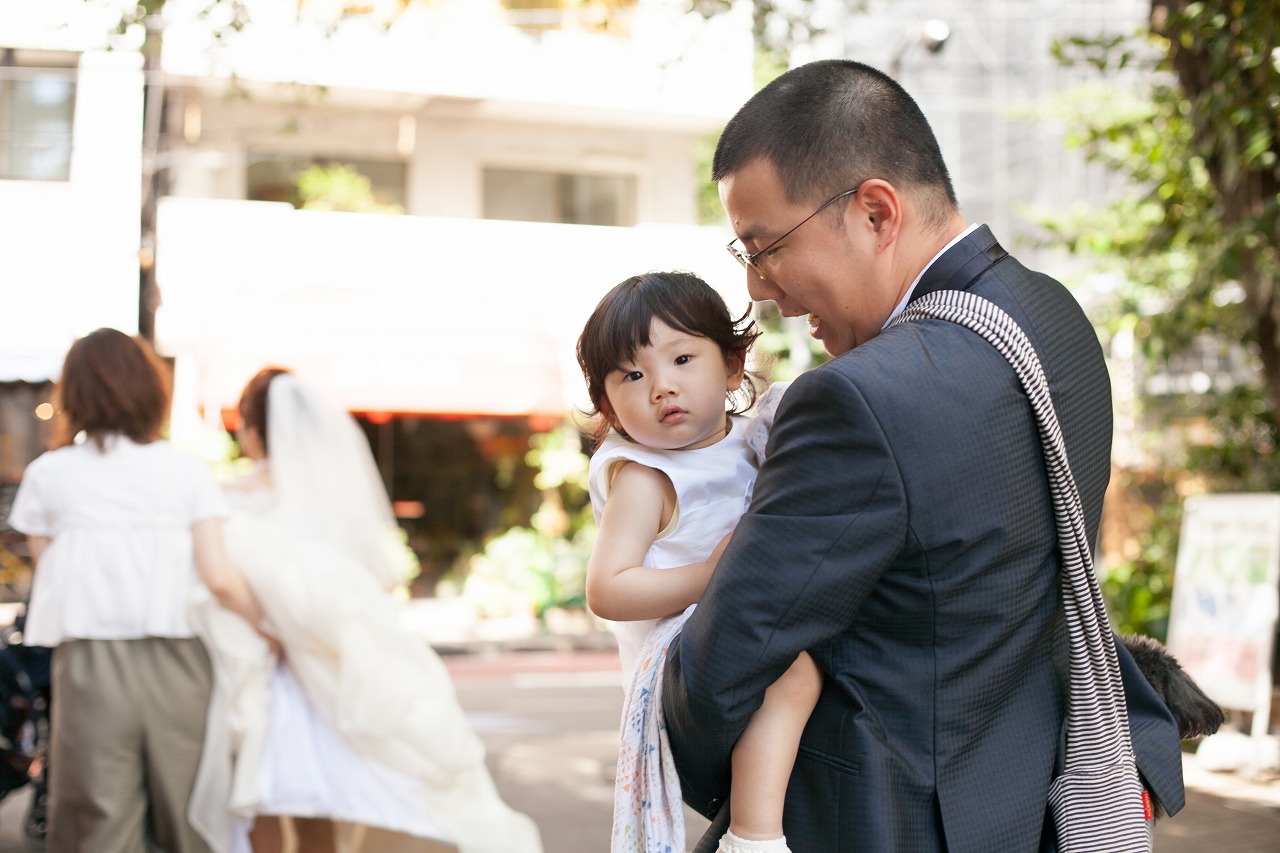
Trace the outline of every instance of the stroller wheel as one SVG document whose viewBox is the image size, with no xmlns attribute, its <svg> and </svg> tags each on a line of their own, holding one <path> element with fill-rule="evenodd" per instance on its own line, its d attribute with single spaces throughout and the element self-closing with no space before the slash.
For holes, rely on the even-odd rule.
<svg viewBox="0 0 1280 853">
<path fill-rule="evenodd" d="M 33 801 L 24 821 L 23 830 L 31 844 L 32 851 L 43 849 L 48 826 L 47 825 L 46 806 L 42 797 L 36 796 Z"/>
</svg>

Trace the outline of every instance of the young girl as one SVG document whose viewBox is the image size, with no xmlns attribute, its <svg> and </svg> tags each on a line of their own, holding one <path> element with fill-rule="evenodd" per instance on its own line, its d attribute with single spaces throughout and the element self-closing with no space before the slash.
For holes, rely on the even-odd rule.
<svg viewBox="0 0 1280 853">
<path fill-rule="evenodd" d="M 745 509 L 755 477 L 755 457 L 746 440 L 749 422 L 736 414 L 754 403 L 754 387 L 744 372 L 748 350 L 759 334 L 749 321 L 740 328 L 717 293 L 696 275 L 667 271 L 636 276 L 614 287 L 600 302 L 584 327 L 577 353 L 595 415 L 601 416 L 598 448 L 591 461 L 589 485 L 599 533 L 587 573 L 587 602 L 595 614 L 614 621 L 624 672 L 631 686 L 618 769 L 613 851 L 684 849 L 683 818 L 678 790 L 654 792 L 653 788 L 678 788 L 670 756 L 663 754 L 661 767 L 646 769 L 645 762 L 662 742 L 660 672 L 666 649 L 688 610 L 699 599 L 736 522 Z M 782 829 L 783 800 L 804 726 L 822 686 L 818 669 L 805 653 L 769 690 L 733 753 L 729 830 L 720 841 L 720 851 L 788 851 Z"/>
</svg>

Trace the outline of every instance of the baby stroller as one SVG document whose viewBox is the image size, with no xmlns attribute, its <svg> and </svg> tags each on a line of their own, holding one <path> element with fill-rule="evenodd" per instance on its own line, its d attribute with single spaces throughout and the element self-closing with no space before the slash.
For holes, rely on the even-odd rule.
<svg viewBox="0 0 1280 853">
<path fill-rule="evenodd" d="M 42 849 L 47 827 L 47 774 L 46 748 L 49 729 L 50 673 L 51 649 L 25 646 L 22 639 L 23 617 L 19 616 L 13 625 L 0 630 L 0 799 L 28 784 L 33 786 L 32 799 L 24 823 L 24 832 L 35 849 Z"/>
</svg>

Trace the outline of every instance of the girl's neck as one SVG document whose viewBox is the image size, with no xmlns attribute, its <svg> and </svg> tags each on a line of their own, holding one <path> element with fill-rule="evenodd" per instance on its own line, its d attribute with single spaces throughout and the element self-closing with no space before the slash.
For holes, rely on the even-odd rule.
<svg viewBox="0 0 1280 853">
<path fill-rule="evenodd" d="M 680 448 L 681 451 L 694 450 L 702 450 L 717 446 L 720 443 L 731 434 L 733 427 L 733 422 L 730 416 L 726 413 L 724 429 L 715 438 L 715 440 L 695 448 Z"/>
</svg>

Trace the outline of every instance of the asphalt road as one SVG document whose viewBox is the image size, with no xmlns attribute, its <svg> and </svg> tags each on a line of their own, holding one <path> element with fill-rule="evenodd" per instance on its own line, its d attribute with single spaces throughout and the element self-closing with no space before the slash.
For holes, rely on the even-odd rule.
<svg viewBox="0 0 1280 853">
<path fill-rule="evenodd" d="M 540 825 L 546 853 L 603 853 L 608 850 L 612 811 L 612 787 L 621 699 L 616 655 L 608 653 L 525 653 L 492 656 L 446 656 L 461 703 L 487 746 L 489 763 L 502 796 L 511 806 L 532 816 Z M 1187 807 L 1178 817 L 1156 824 L 1156 850 L 1160 853 L 1274 853 L 1280 849 L 1280 807 L 1223 793 L 1190 790 Z M 29 853 L 20 828 L 28 797 L 21 790 L 0 803 L 0 853 Z M 686 811 L 691 845 L 707 824 L 700 816 Z"/>
</svg>

